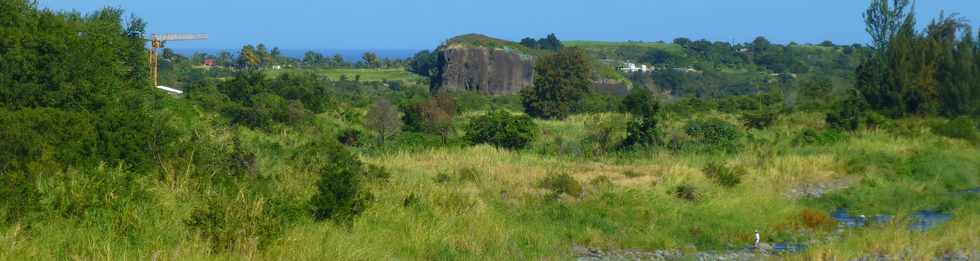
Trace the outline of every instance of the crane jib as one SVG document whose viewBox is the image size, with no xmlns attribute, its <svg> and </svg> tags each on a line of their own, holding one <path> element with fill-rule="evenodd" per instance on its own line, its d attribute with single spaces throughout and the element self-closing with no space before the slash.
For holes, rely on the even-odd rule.
<svg viewBox="0 0 980 261">
<path fill-rule="evenodd" d="M 160 35 L 153 35 L 153 39 L 160 41 L 172 41 L 193 40 L 208 40 L 208 34 L 162 34 Z"/>
</svg>

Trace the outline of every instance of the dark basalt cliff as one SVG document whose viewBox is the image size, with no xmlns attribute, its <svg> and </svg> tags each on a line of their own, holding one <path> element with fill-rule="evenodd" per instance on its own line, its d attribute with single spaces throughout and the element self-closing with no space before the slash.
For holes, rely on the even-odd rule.
<svg viewBox="0 0 980 261">
<path fill-rule="evenodd" d="M 439 69 L 433 85 L 439 89 L 477 91 L 485 95 L 502 95 L 515 94 L 523 88 L 533 84 L 533 73 L 534 60 L 531 56 L 506 47 L 498 48 L 452 44 L 439 49 Z"/>
</svg>

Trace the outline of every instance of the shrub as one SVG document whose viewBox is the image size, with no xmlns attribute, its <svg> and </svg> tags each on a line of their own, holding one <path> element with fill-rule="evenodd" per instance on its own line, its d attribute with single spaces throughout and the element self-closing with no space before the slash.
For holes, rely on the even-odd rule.
<svg viewBox="0 0 980 261">
<path fill-rule="evenodd" d="M 741 183 L 741 177 L 747 175 L 747 170 L 741 167 L 732 168 L 720 163 L 710 163 L 704 167 L 703 172 L 706 176 L 708 178 L 718 184 L 729 188 L 734 187 Z"/>
<path fill-rule="evenodd" d="M 373 176 L 383 177 L 388 176 L 380 169 L 373 169 L 365 165 L 351 153 L 335 142 L 317 142 L 307 146 L 305 155 L 309 160 L 306 165 L 319 166 L 318 171 L 320 178 L 316 185 L 317 191 L 310 203 L 313 209 L 313 215 L 317 220 L 332 219 L 338 221 L 349 221 L 364 211 L 368 203 L 373 200 L 373 195 L 362 185 Z"/>
<path fill-rule="evenodd" d="M 586 136 L 582 142 L 589 156 L 599 156 L 604 155 L 617 145 L 622 139 L 621 129 L 617 128 L 622 126 L 622 123 L 618 121 L 610 119 L 605 119 L 599 115 L 592 115 L 585 123 Z"/>
<path fill-rule="evenodd" d="M 827 124 L 836 129 L 851 131 L 859 129 L 866 107 L 866 103 L 862 100 L 858 98 L 850 98 L 835 105 L 832 109 L 832 111 L 827 114 L 826 119 Z"/>
<path fill-rule="evenodd" d="M 831 230 L 837 226 L 835 221 L 831 217 L 826 214 L 822 212 L 811 209 L 805 209 L 801 212 L 800 217 L 804 226 L 811 229 L 818 230 Z"/>
<path fill-rule="evenodd" d="M 438 173 L 434 180 L 438 183 L 461 182 L 471 182 L 479 180 L 482 175 L 480 171 L 474 168 L 470 167 L 464 167 L 454 171 L 454 172 L 451 176 L 449 173 L 443 172 Z"/>
<path fill-rule="evenodd" d="M 660 104 L 648 89 L 639 87 L 636 87 L 631 90 L 629 94 L 625 97 L 620 105 L 620 111 L 631 114 L 635 117 L 650 117 L 656 115 L 660 110 Z"/>
<path fill-rule="evenodd" d="M 863 122 L 867 128 L 875 129 L 884 125 L 888 123 L 888 119 L 884 116 L 874 111 L 870 111 L 866 113 Z"/>
<path fill-rule="evenodd" d="M 590 183 L 591 185 L 596 186 L 604 186 L 608 185 L 613 184 L 611 179 L 607 176 L 601 176 L 594 178 Z"/>
<path fill-rule="evenodd" d="M 798 146 L 803 145 L 827 145 L 835 143 L 842 140 L 846 139 L 846 135 L 835 129 L 831 129 L 819 131 L 811 128 L 805 128 L 794 138 L 793 143 Z"/>
<path fill-rule="evenodd" d="M 978 136 L 977 130 L 973 122 L 969 118 L 961 117 L 951 120 L 946 123 L 937 125 L 932 128 L 934 133 L 938 135 L 951 138 L 960 139 L 976 143 L 980 142 L 980 136 Z"/>
<path fill-rule="evenodd" d="M 717 150 L 733 153 L 739 149 L 741 134 L 734 125 L 719 119 L 711 119 L 707 120 L 694 120 L 688 123 L 684 131 L 695 140 L 703 149 L 712 151 Z"/>
<path fill-rule="evenodd" d="M 26 173 L 18 171 L 16 172 L 0 172 L 0 184 L 4 184 L 0 189 L 0 224 L 9 224 L 17 222 L 24 218 L 29 213 L 37 209 L 38 199 L 40 195 L 36 185 L 36 175 Z"/>
<path fill-rule="evenodd" d="M 254 247 L 260 249 L 264 248 L 277 239 L 286 229 L 291 217 L 282 213 L 282 209 L 286 204 L 279 200 L 267 198 L 251 190 L 242 187 L 232 193 L 226 193 L 216 196 L 208 197 L 205 204 L 194 209 L 189 219 L 184 221 L 187 226 L 210 242 L 212 249 L 219 252 L 232 252 L 239 251 L 241 247 Z"/>
<path fill-rule="evenodd" d="M 652 117 L 641 117 L 632 119 L 627 125 L 627 136 L 623 143 L 623 147 L 646 146 L 658 146 L 664 143 L 663 140 L 663 132 L 658 126 L 658 118 L 650 116 Z"/>
<path fill-rule="evenodd" d="M 701 199 L 701 195 L 694 186 L 686 184 L 682 184 L 674 188 L 670 193 L 677 198 L 685 200 L 692 202 L 696 202 Z"/>
<path fill-rule="evenodd" d="M 577 197 L 581 195 L 583 191 L 581 184 L 570 175 L 566 173 L 562 173 L 560 174 L 551 174 L 545 178 L 539 183 L 539 187 L 551 190 L 555 196 L 565 194 L 570 196 Z"/>
<path fill-rule="evenodd" d="M 761 110 L 754 112 L 748 112 L 743 114 L 743 120 L 747 128 L 762 129 L 767 128 L 771 126 L 777 121 L 778 117 L 778 113 L 766 110 Z"/>
<path fill-rule="evenodd" d="M 353 129 L 347 129 L 341 132 L 337 137 L 337 141 L 342 144 L 348 146 L 355 147 L 361 144 L 360 139 L 361 141 L 362 134 L 359 130 Z"/>
<path fill-rule="evenodd" d="M 488 144 L 507 149 L 519 149 L 527 147 L 536 137 L 537 127 L 530 117 L 522 115 L 516 116 L 504 111 L 494 110 L 482 116 L 472 119 L 465 129 L 465 139 L 472 144 Z"/>
</svg>

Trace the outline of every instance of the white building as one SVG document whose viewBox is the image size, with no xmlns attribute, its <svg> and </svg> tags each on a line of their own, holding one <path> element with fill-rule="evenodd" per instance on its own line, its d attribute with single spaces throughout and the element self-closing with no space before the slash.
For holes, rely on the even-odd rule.
<svg viewBox="0 0 980 261">
<path fill-rule="evenodd" d="M 638 66 L 634 63 L 627 62 L 622 64 L 618 69 L 622 71 L 630 73 L 637 72 L 649 72 L 654 71 L 655 68 L 652 66 L 647 66 L 646 64 L 642 64 Z"/>
</svg>

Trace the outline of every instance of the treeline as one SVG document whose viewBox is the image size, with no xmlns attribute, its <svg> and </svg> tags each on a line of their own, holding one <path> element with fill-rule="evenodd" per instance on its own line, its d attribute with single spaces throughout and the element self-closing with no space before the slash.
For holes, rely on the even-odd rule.
<svg viewBox="0 0 980 261">
<path fill-rule="evenodd" d="M 562 48 L 562 44 L 560 40 L 552 33 L 543 38 L 536 40 L 530 37 L 527 37 L 520 40 L 519 44 L 528 48 L 535 49 L 540 49 L 547 50 L 556 51 Z"/>
<path fill-rule="evenodd" d="M 26 171 L 36 168 L 53 171 L 70 166 L 92 166 L 103 162 L 111 164 L 124 163 L 131 168 L 141 168 L 155 163 L 173 138 L 170 130 L 161 122 L 166 120 L 154 110 L 158 97 L 151 92 L 143 36 L 145 24 L 141 19 L 132 17 L 124 24 L 121 10 L 109 8 L 86 15 L 39 10 L 34 4 L 23 1 L 2 1 L 0 5 L 0 25 L 4 30 L 0 38 L 0 128 L 0 171 L 5 173 Z"/>
<path fill-rule="evenodd" d="M 871 57 L 857 69 L 857 89 L 861 98 L 873 110 L 891 117 L 940 114 L 949 117 L 980 114 L 980 47 L 980 40 L 974 38 L 972 28 L 965 19 L 953 15 L 949 16 L 942 14 L 930 22 L 921 32 L 916 29 L 917 22 L 912 4 L 907 0 L 873 0 L 865 14 L 866 28 L 873 40 L 872 46 L 874 51 Z"/>
<path fill-rule="evenodd" d="M 108 8 L 85 15 L 39 9 L 35 2 L 20 0 L 0 0 L 0 119 L 0 209 L 0 227 L 15 226 L 29 234 L 37 227 L 57 227 L 59 223 L 96 234 L 108 241 L 119 242 L 164 236 L 180 240 L 205 240 L 214 251 L 232 251 L 238 242 L 249 241 L 261 249 L 296 222 L 330 220 L 343 224 L 362 211 L 372 197 L 364 184 L 386 179 L 386 171 L 363 163 L 333 138 L 333 133 L 315 133 L 295 150 L 277 156 L 289 157 L 291 175 L 308 175 L 314 179 L 307 189 L 314 193 L 291 194 L 280 189 L 283 185 L 259 164 L 261 159 L 247 133 L 274 129 L 279 122 L 301 128 L 312 124 L 309 115 L 333 108 L 365 107 L 376 98 L 372 93 L 403 89 L 398 83 L 364 83 L 346 80 L 326 81 L 315 76 L 286 74 L 269 80 L 259 70 L 240 70 L 230 80 L 206 79 L 193 82 L 187 90 L 185 99 L 176 99 L 150 86 L 143 20 L 133 17 L 123 20 L 123 10 Z M 171 211 L 154 190 L 165 187 L 186 186 L 179 194 L 186 211 Z M 251 65 L 274 63 L 273 52 L 266 54 L 256 47 L 252 56 L 244 55 Z M 359 121 L 358 112 L 344 109 L 336 115 Z M 180 63 L 188 62 L 166 50 L 167 59 Z M 141 217 L 139 224 L 133 223 L 134 217 Z"/>
</svg>

